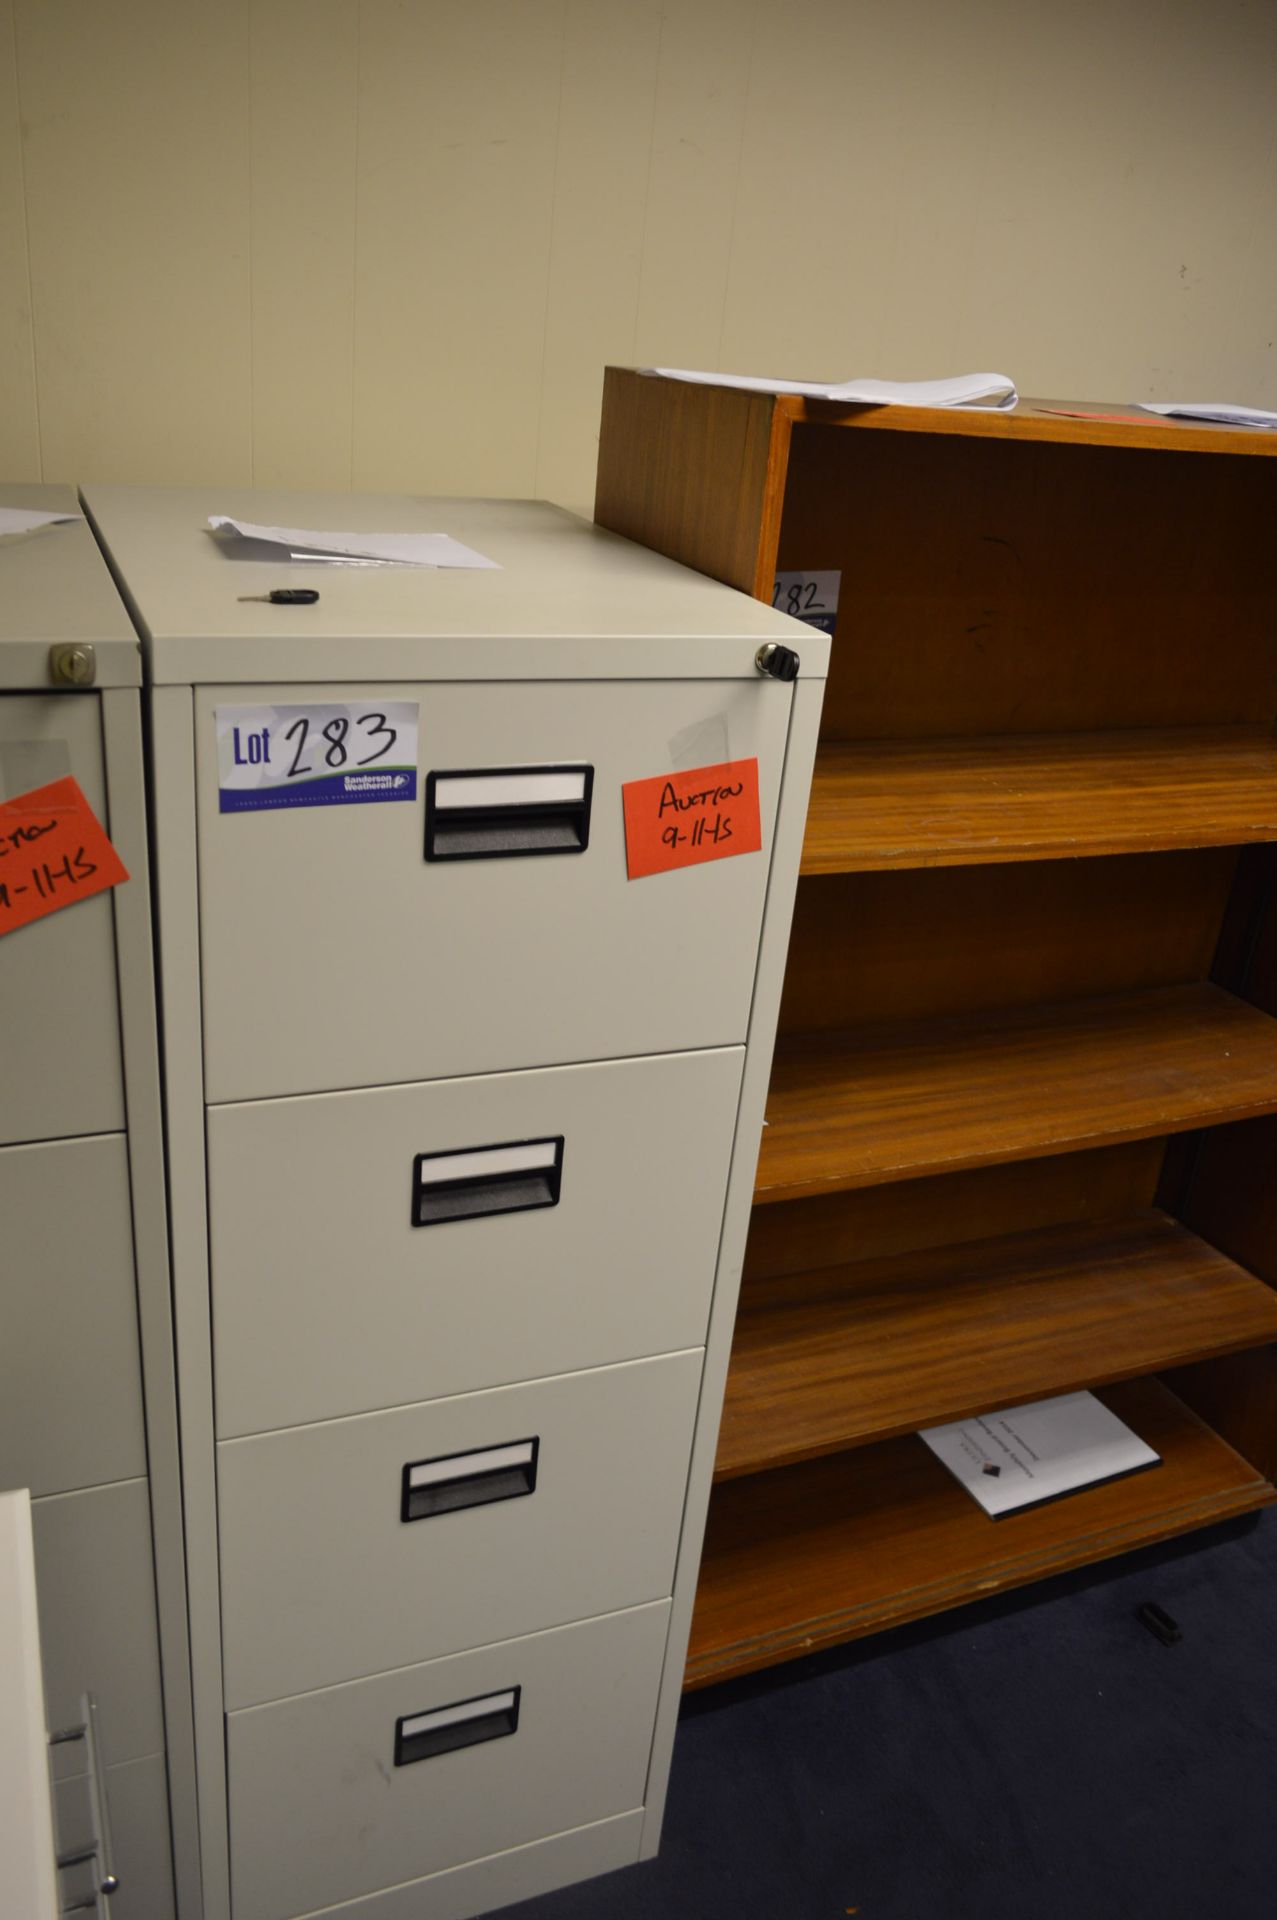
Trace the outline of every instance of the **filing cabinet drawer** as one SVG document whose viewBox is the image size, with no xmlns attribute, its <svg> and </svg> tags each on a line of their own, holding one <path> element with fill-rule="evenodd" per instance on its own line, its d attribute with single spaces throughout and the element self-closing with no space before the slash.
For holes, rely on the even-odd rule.
<svg viewBox="0 0 1277 1920">
<path fill-rule="evenodd" d="M 139 1476 L 146 1472 L 127 1147 L 122 1134 L 0 1149 L 0 1211 L 4 1240 L 4 1329 L 0 1347 L 0 1487 L 28 1487 L 34 1497 Z"/>
<path fill-rule="evenodd" d="M 230 1715 L 226 1725 L 235 1920 L 282 1920 L 641 1806 L 670 1606 L 662 1602 Z"/>
<path fill-rule="evenodd" d="M 208 688 L 195 695 L 206 1096 L 212 1103 L 743 1042 L 746 1033 L 790 703 L 774 683 L 758 680 Z M 219 812 L 215 710 L 232 706 L 373 700 L 420 706 L 419 793 L 415 801 Z M 630 883 L 627 878 L 620 786 L 630 780 L 756 755 L 761 777 L 762 851 Z M 452 770 L 473 778 L 479 824 L 425 858 L 427 777 Z M 589 776 L 589 818 L 571 826 L 551 818 L 544 844 L 537 846 L 536 770 Z M 483 829 L 484 796 L 496 796 L 494 833 Z"/>
<path fill-rule="evenodd" d="M 672 1585 L 702 1361 L 698 1351 L 230 1442 L 218 1447 L 225 1694 L 228 1707 L 250 1705 L 668 1596 Z"/>
<path fill-rule="evenodd" d="M 118 1016 L 113 908 L 107 892 L 21 928 L 0 939 L 0 1005 L 4 1010 L 4 1071 L 0 1075 L 0 1145 L 120 1130 L 125 1123 Z M 98 818 L 107 826 L 99 698 L 94 694 L 32 695 L 0 694 L 0 801 L 74 774 Z"/>
<path fill-rule="evenodd" d="M 109 1920 L 164 1920 L 175 1911 L 165 1760 L 161 1753 L 137 1761 L 105 1768 L 105 1789 L 113 1846 L 113 1861 L 120 1885 L 109 1901 Z M 69 1852 L 93 1836 L 93 1811 L 87 1774 L 61 1781 L 54 1792 L 58 1852 Z M 76 1898 L 88 1898 L 95 1886 L 90 1862 L 65 1869 L 59 1876 L 64 1911 Z"/>
<path fill-rule="evenodd" d="M 637 1809 L 586 1826 L 572 1829 L 453 1868 L 391 1887 L 342 1905 L 336 1916 L 330 1906 L 297 1920 L 471 1920 L 587 1879 L 638 1863 L 641 1856 L 644 1811 Z"/>
<path fill-rule="evenodd" d="M 207 1114 L 218 1433 L 225 1438 L 699 1346 L 705 1338 L 743 1055 L 732 1049 L 219 1108 Z"/>
<path fill-rule="evenodd" d="M 101 1751 L 108 1766 L 156 1753 L 164 1743 L 147 1481 L 134 1479 L 117 1485 L 41 1499 L 31 1505 L 46 1703 L 50 1727 L 78 1721 L 80 1696 L 87 1691 L 95 1695 L 99 1706 Z M 65 1745 L 54 1752 L 54 1772 L 59 1778 L 80 1770 L 81 1748 Z"/>
</svg>

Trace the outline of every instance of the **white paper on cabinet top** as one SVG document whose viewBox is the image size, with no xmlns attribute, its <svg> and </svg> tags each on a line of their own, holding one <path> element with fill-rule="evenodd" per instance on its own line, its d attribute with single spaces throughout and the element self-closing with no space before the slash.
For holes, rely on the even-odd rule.
<svg viewBox="0 0 1277 1920">
<path fill-rule="evenodd" d="M 1165 417 L 1180 417 L 1243 427 L 1277 428 L 1277 413 L 1231 403 L 1136 403 L 1145 411 Z"/>
<path fill-rule="evenodd" d="M 398 532 L 362 533 L 345 530 L 321 530 L 263 525 L 220 515 L 209 516 L 208 525 L 213 531 L 285 549 L 289 559 L 314 559 L 331 564 L 373 564 L 444 568 L 499 569 L 499 564 L 443 533 Z"/>
<path fill-rule="evenodd" d="M 17 508 L 0 506 L 0 536 L 30 532 L 46 526 L 79 520 L 83 517 L 79 512 L 56 511 Z"/>
<path fill-rule="evenodd" d="M 1017 405 L 1018 394 L 1014 381 L 998 373 L 980 373 L 933 381 L 895 382 L 861 378 L 833 384 L 656 367 L 643 369 L 639 372 L 696 383 L 855 404 L 912 406 L 929 408 L 984 407 L 1008 412 Z"/>
</svg>

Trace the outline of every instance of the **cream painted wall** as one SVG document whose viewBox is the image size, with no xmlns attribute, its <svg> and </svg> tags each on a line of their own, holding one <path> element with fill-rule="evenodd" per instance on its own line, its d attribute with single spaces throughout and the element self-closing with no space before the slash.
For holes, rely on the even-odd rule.
<svg viewBox="0 0 1277 1920">
<path fill-rule="evenodd" d="M 1026 391 L 1104 398 L 1191 397 L 1277 403 L 1277 0 L 498 0 L 0 0 L 0 473 L 7 477 L 229 482 L 545 495 L 589 509 L 603 364 L 658 361 L 780 373 L 915 377 L 988 367 L 1010 372 Z"/>
</svg>

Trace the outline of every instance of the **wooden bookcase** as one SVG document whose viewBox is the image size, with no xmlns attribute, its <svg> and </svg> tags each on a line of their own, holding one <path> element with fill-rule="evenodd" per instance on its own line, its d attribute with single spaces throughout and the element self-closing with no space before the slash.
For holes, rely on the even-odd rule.
<svg viewBox="0 0 1277 1920">
<path fill-rule="evenodd" d="M 769 601 L 777 571 L 840 570 L 836 633 L 689 1660 L 688 1685 L 725 1678 L 1266 1505 L 1277 1497 L 1277 582 L 1277 438 L 1142 416 L 1075 418 L 1026 402 L 1013 414 L 856 410 L 608 371 L 595 517 L 603 524 Z M 994 1523 L 961 1491 L 915 1436 L 920 1426 L 1090 1386 L 1163 1456 L 1160 1468 Z"/>
</svg>

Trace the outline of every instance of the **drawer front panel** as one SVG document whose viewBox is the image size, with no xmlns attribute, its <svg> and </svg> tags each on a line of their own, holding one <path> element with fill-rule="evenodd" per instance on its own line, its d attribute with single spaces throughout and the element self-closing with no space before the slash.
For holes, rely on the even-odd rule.
<svg viewBox="0 0 1277 1920">
<path fill-rule="evenodd" d="M 705 1338 L 743 1055 L 733 1049 L 213 1109 L 207 1117 L 218 1432 L 226 1438 L 699 1346 Z M 556 1201 L 512 1210 L 474 1211 L 417 1225 L 421 1158 L 437 1168 L 447 1154 L 482 1156 L 500 1199 L 504 1151 L 514 1142 L 563 1141 Z"/>
<path fill-rule="evenodd" d="M 163 1920 L 174 1913 L 172 1859 L 164 1756 L 159 1754 L 123 1765 L 105 1768 L 105 1790 L 119 1887 L 106 1904 L 109 1920 Z M 58 1852 L 70 1852 L 93 1838 L 93 1813 L 88 1775 L 60 1781 L 54 1794 Z M 93 1894 L 95 1883 L 90 1862 L 64 1869 L 59 1878 L 63 1907 Z"/>
<path fill-rule="evenodd" d="M 772 681 L 204 689 L 196 697 L 206 1094 L 218 1102 L 736 1043 L 745 1039 L 790 702 Z M 414 701 L 421 709 L 417 801 L 219 812 L 215 713 L 219 706 L 363 701 Z M 633 882 L 627 879 L 621 783 L 674 769 L 759 758 L 763 850 Z M 429 774 L 465 776 L 434 783 L 432 858 L 426 859 Z M 589 769 L 588 824 L 572 813 L 584 774 Z M 465 817 L 439 837 L 439 795 L 447 813 Z M 486 836 L 482 817 L 492 796 L 499 831 Z"/>
<path fill-rule="evenodd" d="M 233 1899 L 236 1920 L 282 1920 L 638 1807 L 642 1804 L 669 1608 L 659 1603 L 231 1715 L 227 1723 Z M 395 1765 L 403 1724 L 484 1707 L 487 1738 Z"/>
<path fill-rule="evenodd" d="M 469 1864 L 385 1889 L 354 1902 L 344 1903 L 335 1920 L 472 1920 L 506 1907 L 636 1863 L 640 1857 L 644 1816 L 641 1809 L 518 1847 Z M 334 1920 L 332 1907 L 299 1920 Z"/>
<path fill-rule="evenodd" d="M 4 1330 L 0 1345 L 0 1486 L 28 1487 L 35 1497 L 138 1476 L 146 1472 L 127 1148 L 122 1135 L 0 1148 L 0 1219 L 4 1224 Z"/>
<path fill-rule="evenodd" d="M 3 1072 L 0 1076 L 0 1145 L 123 1129 L 124 1115 L 112 901 L 108 891 L 0 938 L 0 1005 L 6 1010 Z M 109 828 L 105 791 L 99 701 L 94 693 L 50 696 L 0 694 L 0 801 L 69 775 L 76 777 L 97 817 Z"/>
<path fill-rule="evenodd" d="M 46 1703 L 51 1728 L 77 1722 L 81 1694 L 92 1692 L 99 1703 L 101 1748 L 105 1764 L 112 1765 L 159 1752 L 164 1742 L 147 1481 L 135 1480 L 89 1491 L 55 1496 L 32 1502 L 32 1518 Z M 55 1750 L 54 1771 L 60 1777 L 82 1769 L 82 1748 L 70 1744 Z"/>
<path fill-rule="evenodd" d="M 671 1590 L 701 1369 L 699 1351 L 221 1444 L 218 1465 L 225 1690 L 228 1707 L 250 1705 L 665 1597 Z"/>
</svg>

